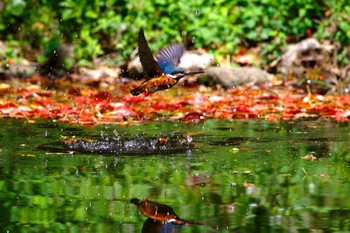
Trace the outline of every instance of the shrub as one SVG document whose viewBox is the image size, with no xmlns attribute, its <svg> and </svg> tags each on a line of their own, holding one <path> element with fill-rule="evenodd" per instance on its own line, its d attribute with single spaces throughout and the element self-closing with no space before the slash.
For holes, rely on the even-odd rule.
<svg viewBox="0 0 350 233">
<path fill-rule="evenodd" d="M 60 43 L 69 43 L 75 46 L 75 57 L 80 61 L 91 60 L 102 55 L 115 54 L 115 62 L 120 62 L 127 59 L 136 47 L 137 33 L 140 27 L 144 28 L 152 50 L 156 51 L 168 43 L 185 40 L 187 46 L 203 47 L 217 55 L 234 54 L 239 44 L 247 47 L 261 45 L 265 64 L 279 56 L 282 48 L 288 42 L 297 41 L 313 34 L 320 40 L 331 38 L 342 45 L 349 45 L 350 22 L 348 18 L 350 7 L 345 4 L 346 0 L 327 3 L 321 0 L 278 0 L 245 1 L 237 0 L 227 1 L 217 0 L 180 1 L 176 0 L 169 1 L 161 0 L 148 1 L 144 0 L 133 1 L 119 0 L 60 0 L 56 1 L 38 0 L 8 0 L 3 6 L 0 16 L 0 40 L 6 41 L 6 49 L 0 52 L 5 57 L 26 57 L 44 62 L 43 54 L 57 37 Z M 325 33 L 332 24 L 336 24 L 336 30 L 330 33 Z M 339 59 L 345 59 L 346 52 L 340 52 Z M 19 52 L 14 52 L 17 47 Z M 35 58 L 30 57 L 35 54 Z"/>
</svg>

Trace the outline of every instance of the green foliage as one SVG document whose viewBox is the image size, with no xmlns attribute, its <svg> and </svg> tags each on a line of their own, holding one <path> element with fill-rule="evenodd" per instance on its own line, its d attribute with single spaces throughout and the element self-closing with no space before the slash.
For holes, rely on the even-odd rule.
<svg viewBox="0 0 350 233">
<path fill-rule="evenodd" d="M 307 37 L 307 30 L 315 33 L 320 40 L 332 37 L 336 41 L 343 45 L 349 44 L 350 33 L 350 23 L 348 19 L 350 9 L 345 0 L 325 4 L 321 1 L 307 0 L 298 0 L 294 1 L 282 0 L 243 1 L 239 0 L 226 1 L 220 0 L 200 1 L 172 1 L 156 0 L 152 1 L 140 0 L 135 1 L 101 0 L 61 0 L 57 1 L 37 0 L 7 0 L 0 15 L 0 40 L 6 41 L 10 44 L 16 42 L 20 49 L 18 53 L 6 50 L 0 52 L 4 57 L 21 56 L 28 57 L 28 50 L 35 49 L 37 53 L 42 53 L 48 47 L 52 38 L 59 37 L 61 43 L 70 43 L 75 45 L 75 57 L 81 61 L 90 60 L 99 56 L 112 53 L 117 54 L 116 62 L 120 62 L 128 58 L 136 46 L 137 32 L 141 26 L 145 29 L 147 38 L 151 41 L 151 49 L 155 51 L 171 42 L 185 40 L 186 44 L 205 48 L 218 55 L 232 54 L 236 52 L 237 45 L 254 46 L 259 43 L 262 47 L 266 63 L 280 54 L 281 49 L 287 42 L 296 41 Z M 336 24 L 337 30 L 332 33 L 326 33 L 331 24 Z M 325 13 L 332 8 L 332 15 L 327 18 Z M 341 55 L 340 59 L 345 59 L 346 55 Z"/>
<path fill-rule="evenodd" d="M 350 7 L 348 1 L 344 0 L 342 1 L 337 1 L 337 3 L 332 2 L 332 15 L 324 19 L 320 24 L 317 32 L 315 36 L 320 40 L 325 39 L 329 40 L 339 46 L 346 45 L 350 45 Z M 349 64 L 350 60 L 349 56 L 350 52 L 350 47 L 340 47 L 338 54 L 337 59 L 341 65 Z"/>
</svg>

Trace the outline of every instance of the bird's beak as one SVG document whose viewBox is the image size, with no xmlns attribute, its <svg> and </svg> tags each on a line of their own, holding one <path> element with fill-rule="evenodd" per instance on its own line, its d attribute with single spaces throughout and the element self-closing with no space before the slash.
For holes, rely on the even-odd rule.
<svg viewBox="0 0 350 233">
<path fill-rule="evenodd" d="M 190 75 L 199 74 L 206 73 L 203 71 L 187 71 L 186 70 L 185 75 Z"/>
</svg>

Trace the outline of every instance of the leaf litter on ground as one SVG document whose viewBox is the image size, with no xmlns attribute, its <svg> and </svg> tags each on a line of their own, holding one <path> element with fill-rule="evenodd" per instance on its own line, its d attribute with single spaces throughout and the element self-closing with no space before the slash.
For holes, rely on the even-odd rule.
<svg viewBox="0 0 350 233">
<path fill-rule="evenodd" d="M 85 79 L 74 76 L 74 78 L 65 78 L 49 81 L 44 77 L 42 83 L 38 77 L 34 79 L 25 79 L 15 78 L 3 81 L 0 85 L 0 117 L 26 118 L 30 123 L 37 119 L 56 120 L 76 124 L 88 125 L 105 124 L 126 124 L 141 123 L 145 121 L 180 121 L 192 124 L 200 123 L 207 119 L 238 119 L 242 120 L 255 119 L 262 119 L 270 121 L 284 121 L 308 118 L 333 120 L 338 122 L 349 121 L 350 117 L 350 95 L 324 95 L 305 93 L 280 82 L 272 83 L 259 88 L 254 88 L 246 86 L 228 89 L 198 85 L 184 86 L 178 85 L 168 91 L 164 91 L 147 96 L 132 96 L 129 92 L 139 81 L 125 81 L 105 79 L 96 80 L 92 83 Z"/>
</svg>

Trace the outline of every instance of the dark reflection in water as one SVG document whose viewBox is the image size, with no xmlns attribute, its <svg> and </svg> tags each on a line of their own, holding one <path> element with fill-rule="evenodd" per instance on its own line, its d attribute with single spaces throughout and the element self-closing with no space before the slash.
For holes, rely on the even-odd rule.
<svg viewBox="0 0 350 233">
<path fill-rule="evenodd" d="M 177 233 L 178 231 L 178 226 L 172 223 L 163 223 L 159 221 L 149 218 L 147 218 L 143 224 L 141 233 Z"/>
<path fill-rule="evenodd" d="M 67 149 L 81 152 L 97 154 L 112 155 L 143 155 L 166 154 L 176 154 L 183 153 L 191 149 L 193 145 L 190 137 L 186 137 L 181 135 L 175 135 L 171 133 L 156 137 L 152 136 L 138 135 L 121 135 L 116 131 L 111 135 L 107 135 L 103 134 L 98 137 L 77 139 L 75 137 L 63 140 L 64 145 L 68 147 Z M 45 144 L 40 146 L 43 149 L 48 149 L 52 148 L 52 144 Z"/>
</svg>

